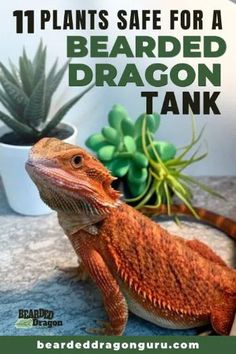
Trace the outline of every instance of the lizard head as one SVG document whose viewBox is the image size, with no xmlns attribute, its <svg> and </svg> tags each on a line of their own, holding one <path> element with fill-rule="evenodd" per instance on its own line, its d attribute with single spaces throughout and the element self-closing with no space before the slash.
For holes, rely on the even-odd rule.
<svg viewBox="0 0 236 354">
<path fill-rule="evenodd" d="M 109 213 L 110 209 L 120 205 L 120 194 L 111 187 L 111 183 L 115 178 L 111 176 L 107 169 L 94 157 L 82 148 L 66 143 L 54 138 L 43 138 L 32 147 L 26 165 L 26 169 L 32 179 L 38 188 L 41 198 L 53 209 L 59 212 L 72 213 L 84 213 L 89 217 L 103 215 Z"/>
</svg>

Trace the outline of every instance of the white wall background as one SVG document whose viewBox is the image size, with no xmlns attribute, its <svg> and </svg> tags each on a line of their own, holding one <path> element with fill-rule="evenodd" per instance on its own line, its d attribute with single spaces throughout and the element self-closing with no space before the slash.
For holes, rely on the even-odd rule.
<svg viewBox="0 0 236 354">
<path fill-rule="evenodd" d="M 206 124 L 204 137 L 207 142 L 209 155 L 205 160 L 190 168 L 188 172 L 195 175 L 236 175 L 236 100 L 235 96 L 236 88 L 236 46 L 235 42 L 236 28 L 236 5 L 228 0 L 200 0 L 196 1 L 182 0 L 177 1 L 165 0 L 156 1 L 152 0 L 138 0 L 134 2 L 129 0 L 120 0 L 116 2 L 105 0 L 96 1 L 92 0 L 43 0 L 39 1 L 19 0 L 13 0 L 6 2 L 2 2 L 0 6 L 0 60 L 6 65 L 9 57 L 16 63 L 24 45 L 29 55 L 33 55 L 41 37 L 48 48 L 48 68 L 52 63 L 57 55 L 60 59 L 60 64 L 66 61 L 66 35 L 82 35 L 109 34 L 111 42 L 118 35 L 125 35 L 131 40 L 136 35 L 151 35 L 155 36 L 168 34 L 177 36 L 180 38 L 184 35 L 221 35 L 227 43 L 227 53 L 222 57 L 213 61 L 222 63 L 222 92 L 219 104 L 222 116 L 196 116 L 198 130 Z M 68 114 L 66 119 L 77 125 L 79 129 L 79 144 L 83 146 L 85 138 L 92 133 L 99 131 L 102 126 L 106 124 L 107 114 L 113 104 L 120 103 L 126 106 L 131 116 L 135 118 L 145 110 L 144 99 L 140 97 L 140 91 L 145 90 L 156 90 L 152 87 L 136 88 L 130 85 L 124 88 L 95 88 Z M 34 9 L 36 12 L 42 9 L 59 9 L 59 16 L 66 9 L 87 9 L 108 9 L 110 24 L 108 31 L 52 31 L 50 24 L 45 32 L 38 30 L 33 34 L 15 34 L 15 20 L 11 14 L 15 9 L 24 10 Z M 162 30 L 153 32 L 149 29 L 145 31 L 119 31 L 112 25 L 114 16 L 119 9 L 162 9 Z M 173 32 L 168 31 L 166 17 L 170 9 L 204 9 L 204 20 L 206 31 L 184 31 L 180 29 Z M 174 116 L 170 114 L 162 119 L 161 127 L 157 134 L 160 140 L 167 140 L 181 146 L 185 144 L 190 140 L 191 132 L 191 122 L 188 116 Z M 65 74 L 64 89 L 57 92 L 52 110 L 60 103 L 78 92 L 82 88 L 68 88 L 68 76 Z M 223 14 L 223 31 L 214 31 L 208 30 L 213 9 L 221 9 Z M 155 102 L 155 111 L 159 111 L 164 92 L 174 89 L 179 101 L 181 90 L 171 84 L 157 89 L 160 99 Z M 117 59 L 107 59 L 112 63 L 123 69 L 126 62 L 133 62 L 134 60 L 121 57 Z M 141 71 L 156 59 L 135 59 Z M 194 66 L 195 62 L 211 63 L 212 59 L 191 58 L 183 60 Z M 160 60 L 171 67 L 176 63 L 181 61 L 181 55 L 176 58 Z M 86 58 L 79 61 L 92 65 L 99 60 Z M 196 86 L 192 85 L 191 90 L 199 90 Z M 210 91 L 219 90 L 211 86 Z M 104 62 L 106 58 L 99 61 Z"/>
</svg>

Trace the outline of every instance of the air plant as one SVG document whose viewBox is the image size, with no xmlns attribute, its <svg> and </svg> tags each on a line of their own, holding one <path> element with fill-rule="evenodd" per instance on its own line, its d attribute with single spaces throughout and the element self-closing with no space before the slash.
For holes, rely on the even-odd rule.
<svg viewBox="0 0 236 354">
<path fill-rule="evenodd" d="M 199 187 L 212 195 L 223 198 L 223 197 L 203 183 L 183 173 L 183 170 L 189 166 L 203 159 L 207 156 L 207 152 L 200 155 L 198 154 L 199 150 L 198 148 L 188 159 L 186 156 L 196 145 L 200 140 L 203 134 L 204 128 L 200 131 L 199 136 L 196 136 L 194 118 L 193 120 L 192 139 L 189 145 L 182 148 L 182 152 L 166 161 L 162 159 L 160 152 L 157 145 L 152 136 L 147 128 L 147 122 L 144 118 L 142 128 L 142 144 L 144 153 L 148 161 L 148 179 L 146 187 L 140 195 L 132 199 L 127 199 L 127 202 L 135 203 L 137 209 L 143 208 L 157 210 L 164 203 L 167 207 L 167 211 L 168 215 L 171 215 L 171 207 L 173 203 L 173 197 L 176 196 L 179 200 L 185 204 L 196 218 L 199 218 L 192 205 L 191 200 L 193 196 L 192 188 L 194 185 Z M 151 199 L 153 203 L 149 203 Z"/>
</svg>

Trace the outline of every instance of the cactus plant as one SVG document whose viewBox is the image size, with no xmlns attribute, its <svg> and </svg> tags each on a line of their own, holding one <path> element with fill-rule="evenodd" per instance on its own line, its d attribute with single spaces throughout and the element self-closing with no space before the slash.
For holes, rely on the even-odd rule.
<svg viewBox="0 0 236 354">
<path fill-rule="evenodd" d="M 128 188 L 132 196 L 140 195 L 146 188 L 148 177 L 148 167 L 149 163 L 144 151 L 142 141 L 142 128 L 144 119 L 146 120 L 147 128 L 152 138 L 159 127 L 160 121 L 160 116 L 156 113 L 148 115 L 143 114 L 139 116 L 135 123 L 130 118 L 124 107 L 120 105 L 114 105 L 108 116 L 109 126 L 104 127 L 100 133 L 91 135 L 86 142 L 86 146 L 88 147 L 96 153 L 98 157 L 111 172 L 115 176 L 120 178 L 125 177 L 127 181 Z M 166 142 L 159 142 L 155 141 L 155 145 L 163 159 L 165 161 L 175 156 L 176 151 L 174 146 Z"/>
<path fill-rule="evenodd" d="M 10 128 L 16 134 L 16 139 L 23 141 L 26 145 L 34 143 L 41 138 L 52 134 L 65 115 L 80 99 L 84 94 L 90 90 L 93 85 L 89 87 L 84 91 L 70 100 L 62 106 L 59 109 L 51 119 L 48 118 L 49 111 L 53 94 L 58 87 L 68 66 L 68 61 L 57 71 L 57 59 L 48 74 L 46 76 L 46 48 L 41 41 L 35 55 L 33 60 L 29 59 L 24 48 L 22 56 L 19 59 L 19 68 L 10 62 L 10 70 L 0 62 L 0 83 L 2 88 L 0 90 L 0 101 L 9 114 L 0 111 L 0 120 Z"/>
</svg>

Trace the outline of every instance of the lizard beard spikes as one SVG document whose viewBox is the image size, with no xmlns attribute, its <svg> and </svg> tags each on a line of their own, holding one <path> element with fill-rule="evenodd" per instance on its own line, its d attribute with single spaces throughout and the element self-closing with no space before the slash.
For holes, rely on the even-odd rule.
<svg viewBox="0 0 236 354">
<path fill-rule="evenodd" d="M 63 212 L 67 214 L 83 214 L 89 217 L 94 217 L 101 216 L 108 213 L 108 208 L 102 208 L 94 203 L 90 203 L 86 200 L 82 199 L 76 199 L 60 192 L 58 192 L 54 189 L 48 188 L 40 188 L 40 194 L 41 198 L 48 206 L 57 211 Z"/>
<path fill-rule="evenodd" d="M 92 179 L 100 183 L 103 188 L 105 192 L 111 199 L 115 201 L 119 199 L 121 195 L 120 194 L 119 192 L 112 188 L 111 183 L 118 178 L 111 176 L 111 175 L 108 171 L 107 169 L 106 171 L 102 165 L 102 168 L 99 170 L 95 168 L 89 168 L 86 172 L 87 176 Z"/>
</svg>

